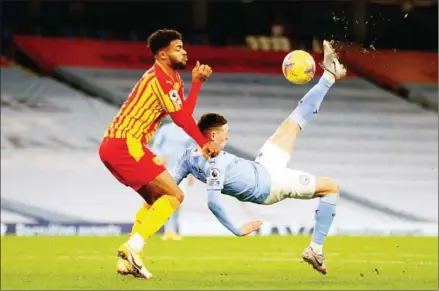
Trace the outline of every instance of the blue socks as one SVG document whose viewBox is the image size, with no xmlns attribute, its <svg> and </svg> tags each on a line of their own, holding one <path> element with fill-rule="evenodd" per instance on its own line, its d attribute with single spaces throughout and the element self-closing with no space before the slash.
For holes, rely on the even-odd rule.
<svg viewBox="0 0 439 291">
<path fill-rule="evenodd" d="M 327 235 L 329 231 L 333 221 L 336 214 L 336 205 L 339 195 L 340 194 L 331 194 L 320 198 L 319 204 L 316 210 L 315 219 L 316 220 L 312 237 L 312 241 L 311 246 L 315 252 L 321 252 L 321 248 Z"/>
<path fill-rule="evenodd" d="M 324 77 L 321 77 L 318 83 L 300 100 L 298 105 L 295 110 L 291 113 L 289 117 L 294 121 L 303 129 L 310 120 L 317 114 L 321 104 L 325 96 L 333 84 L 334 82 Z"/>
<path fill-rule="evenodd" d="M 174 213 L 165 225 L 164 229 L 166 233 L 167 232 L 174 232 L 176 233 L 178 229 L 178 225 L 179 209 L 174 212 Z"/>
</svg>

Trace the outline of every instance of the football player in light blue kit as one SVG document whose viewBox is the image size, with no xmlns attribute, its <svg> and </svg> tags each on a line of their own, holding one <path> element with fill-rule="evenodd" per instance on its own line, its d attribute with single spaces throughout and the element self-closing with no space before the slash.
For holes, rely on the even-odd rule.
<svg viewBox="0 0 439 291">
<path fill-rule="evenodd" d="M 327 273 L 322 248 L 324 240 L 330 228 L 336 212 L 336 205 L 339 194 L 339 188 L 336 182 L 328 178 L 319 177 L 303 172 L 287 168 L 287 164 L 290 159 L 297 136 L 300 132 L 319 110 L 320 105 L 328 91 L 335 82 L 346 75 L 346 69 L 340 64 L 337 56 L 329 42 L 323 41 L 324 59 L 322 65 L 324 72 L 318 83 L 302 98 L 296 108 L 265 143 L 262 147 L 255 161 L 249 161 L 223 151 L 216 157 L 209 160 L 204 158 L 199 148 L 189 149 L 183 152 L 173 172 L 173 176 L 177 183 L 190 174 L 207 185 L 208 199 L 208 207 L 221 223 L 234 234 L 238 236 L 247 235 L 261 227 L 261 222 L 257 221 L 245 224 L 242 228 L 236 227 L 229 219 L 224 208 L 219 203 L 219 195 L 223 194 L 231 196 L 241 201 L 265 205 L 276 203 L 286 198 L 307 199 L 320 198 L 315 216 L 316 220 L 311 242 L 302 255 L 303 259 L 323 274 Z M 228 139 L 228 127 L 227 120 L 221 115 L 214 113 L 206 113 L 199 119 L 198 126 L 204 135 L 223 149 Z"/>
<path fill-rule="evenodd" d="M 180 155 L 185 149 L 194 147 L 196 144 L 182 129 L 177 126 L 173 122 L 169 122 L 165 119 L 162 126 L 158 130 L 155 135 L 152 147 L 153 152 L 158 156 L 166 167 L 172 171 L 176 164 Z M 171 217 L 164 227 L 164 233 L 161 240 L 181 240 L 182 236 L 178 234 L 178 222 L 180 210 L 178 208 Z M 189 176 L 180 183 L 179 186 L 185 194 L 187 194 L 188 188 L 194 181 L 193 176 Z"/>
</svg>

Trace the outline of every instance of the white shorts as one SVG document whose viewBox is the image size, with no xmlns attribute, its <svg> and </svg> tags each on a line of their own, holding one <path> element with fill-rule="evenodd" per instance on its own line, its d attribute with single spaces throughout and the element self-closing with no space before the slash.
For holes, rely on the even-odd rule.
<svg viewBox="0 0 439 291">
<path fill-rule="evenodd" d="M 290 155 L 286 152 L 271 142 L 267 141 L 261 149 L 255 161 L 264 166 L 268 171 L 271 177 L 271 190 L 269 195 L 263 204 L 269 205 L 280 201 L 286 198 L 305 199 L 310 199 L 314 197 L 316 186 L 316 178 L 314 175 L 304 172 L 287 168 L 287 164 L 290 159 Z"/>
</svg>

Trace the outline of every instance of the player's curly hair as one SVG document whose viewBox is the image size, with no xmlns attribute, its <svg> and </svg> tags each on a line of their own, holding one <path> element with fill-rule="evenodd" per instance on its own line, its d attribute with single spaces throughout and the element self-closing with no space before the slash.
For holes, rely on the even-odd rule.
<svg viewBox="0 0 439 291">
<path fill-rule="evenodd" d="M 202 115 L 197 124 L 199 129 L 202 133 L 206 133 L 209 130 L 215 128 L 220 127 L 228 123 L 227 119 L 223 116 L 219 114 L 215 113 L 206 113 Z"/>
<path fill-rule="evenodd" d="M 153 55 L 155 55 L 162 49 L 166 48 L 172 41 L 177 40 L 182 40 L 182 35 L 178 31 L 169 29 L 161 29 L 156 31 L 149 36 L 147 40 L 147 44 Z"/>
</svg>

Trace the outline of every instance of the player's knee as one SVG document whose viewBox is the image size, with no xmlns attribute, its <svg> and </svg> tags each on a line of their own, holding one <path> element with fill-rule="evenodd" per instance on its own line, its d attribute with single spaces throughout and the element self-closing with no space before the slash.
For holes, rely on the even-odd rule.
<svg viewBox="0 0 439 291">
<path fill-rule="evenodd" d="M 182 203 L 184 199 L 184 193 L 180 188 L 178 191 L 174 191 L 176 192 L 172 194 L 173 196 L 177 198 L 180 203 Z"/>
<path fill-rule="evenodd" d="M 319 177 L 316 182 L 316 193 L 315 191 L 316 196 L 324 196 L 332 194 L 339 194 L 339 184 L 334 180 L 329 178 Z"/>
<path fill-rule="evenodd" d="M 339 191 L 339 185 L 335 180 L 331 179 L 330 180 L 330 184 L 331 184 L 329 188 L 329 191 L 333 194 L 337 193 L 338 195 Z"/>
</svg>

